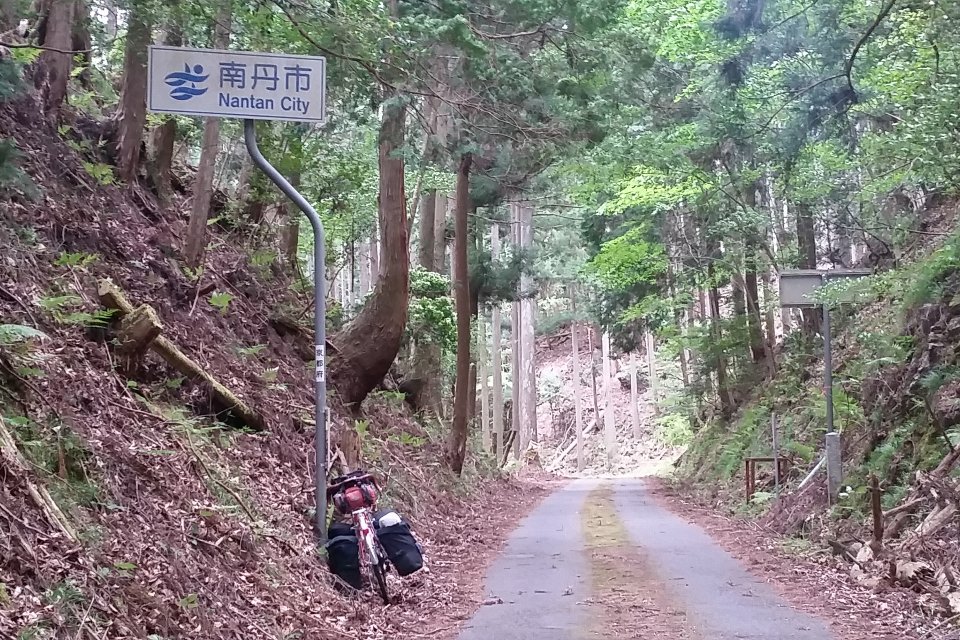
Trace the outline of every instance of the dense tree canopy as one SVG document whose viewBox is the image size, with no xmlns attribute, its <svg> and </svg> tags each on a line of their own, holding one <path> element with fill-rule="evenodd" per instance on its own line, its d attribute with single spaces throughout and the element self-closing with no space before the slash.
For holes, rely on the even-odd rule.
<svg viewBox="0 0 960 640">
<path fill-rule="evenodd" d="M 745 0 L 592 0 L 580 3 L 499 1 L 387 2 L 217 2 L 40 2 L 34 9 L 6 0 L 1 13 L 9 54 L 0 83 L 19 65 L 34 68 L 46 115 L 65 137 L 82 117 L 111 122 L 87 168 L 101 182 L 149 184 L 161 203 L 170 203 L 173 166 L 196 165 L 189 233 L 182 248 L 187 269 L 201 269 L 208 224 L 233 229 L 256 244 L 255 261 L 302 279 L 311 236 L 298 215 L 251 166 L 237 141 L 239 124 L 146 114 L 143 101 L 144 53 L 149 42 L 325 55 L 328 60 L 329 122 L 322 126 L 260 123 L 262 148 L 317 206 L 327 228 L 327 278 L 340 340 L 332 372 L 345 401 L 356 408 L 392 368 L 401 377 L 439 370 L 454 352 L 471 359 L 465 326 L 506 302 L 561 297 L 573 281 L 585 281 L 586 308 L 624 350 L 636 348 L 643 331 L 654 331 L 681 361 L 690 398 L 700 405 L 717 400 L 727 415 L 753 379 L 774 374 L 777 341 L 797 327 L 809 341 L 819 329 L 816 315 L 777 312 L 777 275 L 784 268 L 875 266 L 889 264 L 918 224 L 914 210 L 939 194 L 951 193 L 960 167 L 958 147 L 960 8 L 945 2 Z M 442 291 L 418 292 L 425 283 L 443 288 L 445 271 L 470 301 L 458 314 L 460 340 L 452 342 L 453 305 Z M 424 270 L 410 289 L 411 258 Z M 454 268 L 463 250 L 467 274 Z M 454 198 L 457 179 L 465 181 L 460 200 Z"/>
</svg>

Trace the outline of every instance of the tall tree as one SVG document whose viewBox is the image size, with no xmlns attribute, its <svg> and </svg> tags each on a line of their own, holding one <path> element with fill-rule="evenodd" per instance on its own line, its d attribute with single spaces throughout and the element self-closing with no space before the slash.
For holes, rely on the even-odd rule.
<svg viewBox="0 0 960 640">
<path fill-rule="evenodd" d="M 437 204 L 437 190 L 430 190 L 421 198 L 419 220 L 418 259 L 419 266 L 428 271 L 435 271 L 435 231 Z"/>
<path fill-rule="evenodd" d="M 409 301 L 409 258 L 407 236 L 406 201 L 404 187 L 404 162 L 402 154 L 407 112 L 407 100 L 387 89 L 379 135 L 379 223 L 381 235 L 381 275 L 374 290 L 359 313 L 336 336 L 337 351 L 331 363 L 330 377 L 345 404 L 358 412 L 362 402 L 388 372 L 400 349 L 407 320 Z"/>
<path fill-rule="evenodd" d="M 616 421 L 612 396 L 612 368 L 610 340 L 610 333 L 604 332 L 602 338 L 603 388 L 604 398 L 603 429 L 607 468 L 612 469 L 617 459 Z"/>
<path fill-rule="evenodd" d="M 142 140 L 146 122 L 147 48 L 150 42 L 152 23 L 151 8 L 145 0 L 137 0 L 131 4 L 127 20 L 127 30 L 124 49 L 123 81 L 118 112 L 117 155 L 118 173 L 120 178 L 130 183 L 136 182 L 140 166 Z"/>
<path fill-rule="evenodd" d="M 501 306 L 499 301 L 494 301 L 491 313 L 492 335 L 492 404 L 495 450 L 498 456 L 502 455 L 504 443 L 504 410 L 503 385 Z M 496 267 L 499 261 L 501 242 L 499 225 L 495 223 L 491 227 L 491 248 L 492 264 Z"/>
<path fill-rule="evenodd" d="M 797 207 L 796 229 L 798 244 L 798 267 L 802 269 L 817 269 L 817 253 L 815 227 L 812 207 L 806 203 L 799 203 Z M 819 331 L 820 325 L 819 309 L 804 309 L 802 313 L 804 320 L 804 329 L 810 337 Z"/>
<path fill-rule="evenodd" d="M 631 420 L 634 438 L 640 440 L 642 436 L 641 426 L 639 414 L 638 380 L 637 382 L 638 371 L 636 353 L 630 353 L 630 363 L 628 368 L 630 377 L 630 406 Z"/>
<path fill-rule="evenodd" d="M 478 320 L 477 367 L 480 397 L 479 408 L 480 412 L 479 423 L 481 431 L 483 449 L 488 452 L 492 451 L 492 445 L 493 439 L 491 430 L 490 411 L 489 367 L 487 355 L 487 337 L 486 324 L 482 313 Z"/>
<path fill-rule="evenodd" d="M 537 421 L 537 413 L 538 395 L 536 370 L 535 331 L 536 293 L 529 270 L 525 270 L 521 273 L 520 284 L 521 295 L 520 308 L 520 362 L 521 388 L 520 417 L 523 438 L 521 442 L 521 449 L 525 449 L 532 442 L 538 442 Z M 532 207 L 521 202 L 517 207 L 518 211 L 520 242 L 521 251 L 528 255 L 533 245 Z"/>
<path fill-rule="evenodd" d="M 206 231 L 212 197 L 216 162 L 220 144 L 220 120 L 216 118 L 205 118 L 204 123 L 200 157 L 192 191 L 191 212 L 184 247 L 184 256 L 186 264 L 193 269 L 197 268 L 202 262 L 206 244 Z M 231 0 L 220 0 L 213 27 L 213 47 L 217 49 L 226 49 L 230 40 L 232 12 Z"/>
<path fill-rule="evenodd" d="M 439 344 L 432 343 L 415 342 L 411 368 L 411 376 L 415 381 L 413 397 L 413 404 L 418 410 L 428 412 L 438 416 L 442 415 L 442 383 L 441 362 L 442 350 Z M 420 207 L 418 260 L 420 267 L 427 271 L 439 272 L 436 254 L 437 246 L 435 241 L 437 212 L 440 196 L 436 190 L 428 190 L 421 199 Z M 446 198 L 442 201 L 445 207 Z"/>
<path fill-rule="evenodd" d="M 456 375 L 453 422 L 447 449 L 447 459 L 453 471 L 459 475 L 462 471 L 465 457 L 468 432 L 469 395 L 475 395 L 475 388 L 470 388 L 469 384 L 471 360 L 470 355 L 471 331 L 470 332 L 471 313 L 467 251 L 468 242 L 469 180 L 472 157 L 471 153 L 465 153 L 460 160 L 457 175 L 455 208 L 454 269 L 454 285 L 456 293 L 457 339 Z"/>
<path fill-rule="evenodd" d="M 0 0 L 0 33 L 13 29 L 16 25 L 16 20 L 18 19 L 17 10 L 17 3 L 13 0 Z"/>
<path fill-rule="evenodd" d="M 61 107 L 66 97 L 72 64 L 71 48 L 73 39 L 72 30 L 76 0 L 44 0 L 39 3 L 40 29 L 39 45 L 47 48 L 40 57 L 39 69 L 35 79 L 41 94 L 41 100 L 44 113 L 50 123 L 55 125 L 59 120 Z"/>
<path fill-rule="evenodd" d="M 653 331 L 648 329 L 644 332 L 645 344 L 645 348 L 647 359 L 649 384 L 653 409 L 655 413 L 659 413 L 659 388 L 657 372 L 656 345 L 656 341 Z"/>
<path fill-rule="evenodd" d="M 173 161 L 175 148 L 177 129 L 177 123 L 174 117 L 168 116 L 161 125 L 153 131 L 151 143 L 152 151 L 152 164 L 151 169 L 152 181 L 162 208 L 170 205 L 173 196 L 171 182 Z M 181 46 L 183 42 L 183 17 L 182 6 L 180 0 L 174 0 L 170 5 L 170 12 L 167 19 L 167 23 L 157 41 L 161 44 L 172 46 Z M 240 184 L 245 186 L 246 181 L 241 175 Z"/>
<path fill-rule="evenodd" d="M 520 305 L 520 299 L 515 299 L 511 305 L 511 426 L 514 433 L 513 440 L 514 457 L 519 458 L 521 447 L 521 435 L 524 428 L 521 421 L 522 383 L 523 376 L 521 370 L 522 354 Z M 510 209 L 511 214 L 510 223 L 511 248 L 515 256 L 520 254 L 520 224 L 519 209 L 511 204 Z"/>
<path fill-rule="evenodd" d="M 581 399 L 581 391 L 582 387 L 581 380 L 580 353 L 577 321 L 576 286 L 571 284 L 568 289 L 571 305 L 572 318 L 571 325 L 571 341 L 573 364 L 573 386 L 576 442 L 576 462 L 578 471 L 582 471 L 584 466 L 583 449 L 583 433 Z"/>
</svg>

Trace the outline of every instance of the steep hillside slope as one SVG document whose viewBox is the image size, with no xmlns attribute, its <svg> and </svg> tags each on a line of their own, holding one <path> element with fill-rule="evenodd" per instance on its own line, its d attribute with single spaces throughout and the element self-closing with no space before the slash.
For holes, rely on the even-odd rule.
<svg viewBox="0 0 960 640">
<path fill-rule="evenodd" d="M 957 262 L 957 238 L 952 232 L 958 206 L 951 203 L 927 212 L 908 250 L 898 257 L 897 266 L 855 284 L 859 302 L 833 309 L 835 426 L 844 436 L 844 458 L 852 475 L 873 455 L 900 445 L 887 439 L 908 429 L 911 441 L 928 445 L 928 450 L 911 452 L 910 463 L 922 466 L 939 461 L 948 450 L 942 437 L 929 437 L 954 425 L 948 413 L 950 369 L 955 363 L 951 351 L 932 351 L 927 346 L 942 344 L 938 333 L 948 332 L 953 302 L 951 295 Z M 822 451 L 826 415 L 823 388 L 822 340 L 812 345 L 802 345 L 790 335 L 778 356 L 778 374 L 774 379 L 756 388 L 729 425 L 715 420 L 698 433 L 692 447 L 681 460 L 680 469 L 690 479 L 703 479 L 712 492 L 742 489 L 742 457 L 770 454 L 770 414 L 776 417 L 785 454 L 793 463 L 792 477 L 802 477 Z M 944 387 L 931 400 L 935 421 L 926 410 L 920 380 L 935 370 L 942 370 Z M 951 338 L 944 334 L 942 343 L 949 344 Z"/>
<path fill-rule="evenodd" d="M 81 121 L 63 129 L 65 141 L 41 119 L 36 103 L 29 97 L 0 104 L 0 137 L 14 141 L 25 178 L 0 195 L 0 324 L 9 325 L 0 348 L 0 418 L 15 442 L 4 442 L 0 477 L 0 638 L 388 638 L 432 625 L 453 629 L 457 612 L 478 602 L 469 573 L 460 570 L 462 559 L 495 546 L 512 513 L 540 495 L 537 490 L 509 481 L 481 479 L 482 460 L 471 459 L 463 481 L 450 478 L 439 464 L 443 434 L 427 431 L 407 415 L 401 401 L 386 393 L 371 399 L 363 422 L 356 425 L 334 406 L 333 430 L 358 429 L 367 465 L 386 479 L 386 499 L 410 517 L 427 550 L 432 568 L 394 586 L 403 599 L 396 608 L 352 601 L 335 592 L 308 527 L 312 509 L 312 379 L 295 332 L 275 318 L 300 319 L 310 301 L 296 294 L 299 284 L 278 279 L 244 244 L 242 235 L 215 228 L 202 273 L 181 269 L 177 253 L 185 226 L 184 192 L 168 211 L 161 211 L 143 186 L 113 187 L 95 176 L 102 141 L 78 133 L 97 129 Z M 164 334 L 265 417 L 267 429 L 259 433 L 221 422 L 211 409 L 208 391 L 182 378 L 151 354 L 140 370 L 127 376 L 118 362 L 97 299 L 97 281 L 109 277 L 137 304 L 151 304 L 164 325 Z M 37 500 L 46 487 L 53 501 Z"/>
<path fill-rule="evenodd" d="M 584 429 L 592 426 L 584 439 L 584 475 L 648 473 L 672 461 L 681 450 L 664 442 L 653 407 L 653 401 L 645 370 L 639 373 L 638 413 L 641 429 L 639 438 L 634 435 L 630 408 L 629 363 L 619 360 L 613 360 L 614 381 L 611 387 L 611 399 L 617 436 L 617 457 L 614 466 L 608 469 L 605 447 L 602 434 L 605 403 L 602 375 L 600 339 L 595 335 L 593 354 L 589 349 L 588 332 L 596 329 L 586 324 L 579 324 L 578 329 L 580 340 L 580 381 L 574 380 L 570 325 L 562 326 L 550 334 L 537 339 L 537 367 L 541 398 L 547 398 L 538 409 L 538 430 L 543 436 L 545 461 L 548 467 L 566 474 L 577 474 L 576 453 L 571 445 L 575 442 L 574 394 L 579 394 L 581 401 L 582 422 Z M 596 367 L 597 400 L 600 416 L 595 411 L 591 367 Z"/>
<path fill-rule="evenodd" d="M 757 388 L 729 425 L 715 420 L 700 431 L 679 465 L 680 475 L 690 489 L 713 502 L 748 515 L 761 516 L 763 525 L 778 532 L 830 543 L 834 551 L 852 562 L 853 578 L 876 588 L 906 586 L 922 594 L 920 606 L 951 616 L 960 613 L 960 601 L 953 578 L 957 571 L 954 541 L 960 533 L 956 517 L 960 453 L 960 414 L 957 397 L 960 356 L 955 347 L 960 336 L 960 240 L 954 229 L 959 207 L 951 203 L 926 211 L 909 248 L 894 267 L 857 285 L 864 297 L 858 304 L 843 305 L 834 310 L 835 429 L 841 433 L 844 484 L 837 503 L 829 506 L 824 472 L 810 475 L 823 453 L 826 411 L 822 385 L 821 343 L 806 351 L 800 343 L 789 340 L 779 357 L 779 372 L 773 380 Z M 791 464 L 782 493 L 774 493 L 772 472 L 763 469 L 758 480 L 758 493 L 747 503 L 744 493 L 743 461 L 746 456 L 771 455 L 771 417 L 779 424 L 781 451 Z"/>
</svg>

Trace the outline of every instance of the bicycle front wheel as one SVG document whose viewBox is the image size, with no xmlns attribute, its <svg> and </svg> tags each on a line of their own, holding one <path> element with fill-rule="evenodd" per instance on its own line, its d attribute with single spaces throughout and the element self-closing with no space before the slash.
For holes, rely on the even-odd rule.
<svg viewBox="0 0 960 640">
<path fill-rule="evenodd" d="M 382 561 L 374 565 L 371 565 L 371 569 L 378 587 L 379 592 L 385 605 L 390 604 L 390 600 L 386 582 L 386 574 L 385 565 Z"/>
</svg>

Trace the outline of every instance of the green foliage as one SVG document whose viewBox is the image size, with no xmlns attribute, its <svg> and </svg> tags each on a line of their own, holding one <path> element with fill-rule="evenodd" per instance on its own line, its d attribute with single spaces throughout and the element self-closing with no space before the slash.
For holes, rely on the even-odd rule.
<svg viewBox="0 0 960 640">
<path fill-rule="evenodd" d="M 115 310 L 100 309 L 90 312 L 80 310 L 84 305 L 83 299 L 73 294 L 66 294 L 43 297 L 39 302 L 40 306 L 51 314 L 55 321 L 61 324 L 72 326 L 79 326 L 89 328 L 101 328 L 107 326 L 115 313 Z"/>
<path fill-rule="evenodd" d="M 220 292 L 218 291 L 211 294 L 208 299 L 209 303 L 219 311 L 222 315 L 226 315 L 228 313 L 230 304 L 233 300 L 234 296 L 228 292 Z"/>
<path fill-rule="evenodd" d="M 816 451 L 813 447 L 797 441 L 790 441 L 784 444 L 784 449 L 789 453 L 796 456 L 806 463 L 812 462 L 816 456 Z"/>
<path fill-rule="evenodd" d="M 667 269 L 667 260 L 663 246 L 651 243 L 646 238 L 647 232 L 643 227 L 638 227 L 604 243 L 599 252 L 588 264 L 588 270 L 595 275 L 604 286 L 617 290 L 623 290 L 643 284 L 653 284 Z"/>
<path fill-rule="evenodd" d="M 419 344 L 432 344 L 440 346 L 444 351 L 453 351 L 456 346 L 456 325 L 453 299 L 448 295 L 450 284 L 446 276 L 419 269 L 415 269 L 410 273 L 410 286 L 411 296 L 408 315 L 407 332 L 408 338 L 415 340 Z"/>
<path fill-rule="evenodd" d="M 404 447 L 408 447 L 414 449 L 420 449 L 427 443 L 427 439 L 423 437 L 414 435 L 406 432 L 391 434 L 388 439 Z"/>
<path fill-rule="evenodd" d="M 41 640 L 44 636 L 46 632 L 46 627 L 40 623 L 35 623 L 22 627 L 17 634 L 17 640 Z"/>
<path fill-rule="evenodd" d="M 689 445 L 693 438 L 694 434 L 688 417 L 681 413 L 677 412 L 663 415 L 656 420 L 655 436 L 661 442 L 670 447 L 679 447 Z"/>
<path fill-rule="evenodd" d="M 0 349 L 22 344 L 34 340 L 39 340 L 46 339 L 49 337 L 41 331 L 32 327 L 14 324 L 0 324 Z"/>
<path fill-rule="evenodd" d="M 750 501 L 753 506 L 766 506 L 774 499 L 775 495 L 771 492 L 757 491 L 751 496 Z"/>
<path fill-rule="evenodd" d="M 195 269 L 185 266 L 182 267 L 182 270 L 186 278 L 192 282 L 199 282 L 203 275 L 204 270 L 202 264 Z"/>
<path fill-rule="evenodd" d="M 60 254 L 54 262 L 55 266 L 73 268 L 84 268 L 94 263 L 99 259 L 99 255 L 80 252 L 74 253 L 65 252 Z"/>
<path fill-rule="evenodd" d="M 449 295 L 450 287 L 450 280 L 448 276 L 438 273 L 428 271 L 418 267 L 410 271 L 410 294 L 412 298 L 434 298 L 443 297 Z"/>
<path fill-rule="evenodd" d="M 56 584 L 44 593 L 44 598 L 48 604 L 64 607 L 81 604 L 85 599 L 83 593 L 73 581 L 68 579 Z"/>
<path fill-rule="evenodd" d="M 402 407 L 406 397 L 403 392 L 398 391 L 380 390 L 369 394 L 373 397 L 380 398 L 391 404 L 395 407 Z"/>
<path fill-rule="evenodd" d="M 245 358 L 250 357 L 257 356 L 266 349 L 266 344 L 259 344 L 246 347 L 239 347 L 236 349 L 238 354 Z"/>
<path fill-rule="evenodd" d="M 117 182 L 113 167 L 104 163 L 96 162 L 91 162 L 83 161 L 82 165 L 87 174 L 96 180 L 100 184 L 105 186 L 117 184 Z"/>
<path fill-rule="evenodd" d="M 32 49 L 14 49 L 13 52 L 14 59 L 0 58 L 0 102 L 7 100 L 17 95 L 23 88 L 20 65 L 28 63 L 33 61 L 17 60 L 17 56 L 24 57 L 27 52 L 35 51 L 38 55 L 40 50 Z"/>
<path fill-rule="evenodd" d="M 100 490 L 88 472 L 91 454 L 86 444 L 67 424 L 56 421 L 40 424 L 24 416 L 13 415 L 4 417 L 5 422 L 12 427 L 19 448 L 32 467 L 44 475 L 51 494 L 61 507 L 68 511 L 72 506 L 91 507 L 99 502 Z"/>
<path fill-rule="evenodd" d="M 562 328 L 570 324 L 573 319 L 573 314 L 569 309 L 563 309 L 547 315 L 538 315 L 536 330 L 537 335 L 552 335 Z"/>
<path fill-rule="evenodd" d="M 539 400 L 550 403 L 557 399 L 562 390 L 562 381 L 557 373 L 551 372 L 546 372 L 540 374 L 537 378 L 537 395 Z"/>
<path fill-rule="evenodd" d="M 250 264 L 262 275 L 266 275 L 271 265 L 277 261 L 277 255 L 275 251 L 268 249 L 258 249 L 251 254 L 250 259 Z"/>
<path fill-rule="evenodd" d="M 912 281 L 912 285 L 905 296 L 904 305 L 908 308 L 918 307 L 927 302 L 940 298 L 944 293 L 944 287 L 951 279 L 955 280 L 960 270 L 960 234 L 954 234 L 946 242 L 929 257 L 920 263 L 918 271 Z"/>
</svg>

